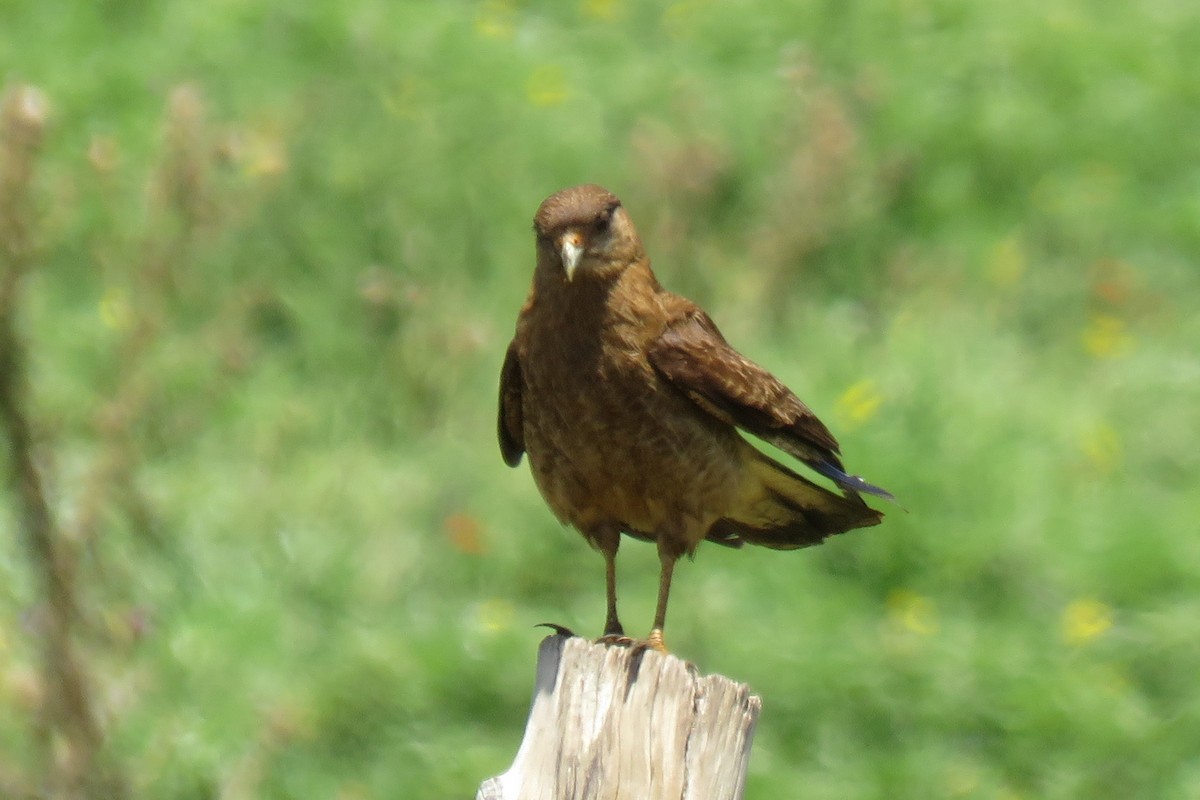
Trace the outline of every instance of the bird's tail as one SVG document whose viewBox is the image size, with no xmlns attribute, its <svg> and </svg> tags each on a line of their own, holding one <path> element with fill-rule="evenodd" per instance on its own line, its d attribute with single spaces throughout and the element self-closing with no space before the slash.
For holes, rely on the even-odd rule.
<svg viewBox="0 0 1200 800">
<path fill-rule="evenodd" d="M 747 471 L 741 499 L 732 513 L 714 523 L 706 538 L 717 543 L 737 547 L 746 542 L 775 549 L 794 549 L 818 544 L 828 537 L 851 529 L 879 524 L 883 514 L 869 507 L 853 490 L 844 496 L 830 491 L 806 479 L 745 443 L 744 454 Z"/>
</svg>

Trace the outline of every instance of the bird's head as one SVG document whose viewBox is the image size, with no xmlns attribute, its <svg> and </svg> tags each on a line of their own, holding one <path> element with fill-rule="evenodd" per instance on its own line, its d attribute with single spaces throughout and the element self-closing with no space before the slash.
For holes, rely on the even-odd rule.
<svg viewBox="0 0 1200 800">
<path fill-rule="evenodd" d="M 631 220 L 616 196 L 598 185 L 587 184 L 563 189 L 542 202 L 535 216 L 534 227 L 537 237 L 538 269 L 551 271 L 559 279 L 568 282 L 612 278 L 644 255 L 639 236 Z"/>
</svg>

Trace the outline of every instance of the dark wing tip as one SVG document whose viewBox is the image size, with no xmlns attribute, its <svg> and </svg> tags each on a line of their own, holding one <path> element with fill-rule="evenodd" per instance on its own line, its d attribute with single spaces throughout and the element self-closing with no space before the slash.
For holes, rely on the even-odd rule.
<svg viewBox="0 0 1200 800">
<path fill-rule="evenodd" d="M 520 368 L 515 340 L 509 345 L 501 371 L 497 423 L 498 440 L 502 456 L 506 464 L 511 467 L 516 467 L 520 462 L 525 449 L 524 442 Z"/>
<path fill-rule="evenodd" d="M 512 467 L 518 467 L 523 457 L 523 450 L 519 449 L 508 449 L 502 439 L 501 445 L 502 457 L 507 466 Z"/>
<path fill-rule="evenodd" d="M 893 494 L 883 488 L 870 483 L 858 475 L 849 475 L 842 470 L 839 465 L 835 465 L 827 461 L 810 462 L 809 466 L 819 473 L 833 480 L 840 486 L 855 492 L 869 494 L 895 503 L 896 499 Z"/>
</svg>

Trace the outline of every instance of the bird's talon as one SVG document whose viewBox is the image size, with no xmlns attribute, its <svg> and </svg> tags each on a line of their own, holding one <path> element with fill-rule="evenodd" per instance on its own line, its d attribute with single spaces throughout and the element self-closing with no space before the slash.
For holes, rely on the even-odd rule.
<svg viewBox="0 0 1200 800">
<path fill-rule="evenodd" d="M 633 647 L 638 641 L 623 634 L 613 633 L 607 633 L 595 640 L 595 643 L 610 646 Z"/>
<path fill-rule="evenodd" d="M 596 643 L 608 646 L 616 646 L 629 648 L 633 654 L 637 655 L 650 650 L 658 652 L 665 655 L 669 652 L 666 648 L 661 635 L 656 636 L 652 634 L 647 639 L 635 639 L 626 635 L 606 634 L 595 640 Z"/>
<path fill-rule="evenodd" d="M 556 635 L 566 638 L 571 638 L 577 635 L 570 629 L 564 626 L 559 625 L 555 623 L 545 622 L 536 624 L 534 627 L 545 627 L 554 630 Z"/>
</svg>

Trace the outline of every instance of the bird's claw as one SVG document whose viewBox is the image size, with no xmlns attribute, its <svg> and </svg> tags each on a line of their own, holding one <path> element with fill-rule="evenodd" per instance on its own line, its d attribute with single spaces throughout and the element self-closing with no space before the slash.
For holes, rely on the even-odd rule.
<svg viewBox="0 0 1200 800">
<path fill-rule="evenodd" d="M 535 625 L 534 627 L 544 627 L 552 629 L 556 635 L 566 638 L 571 638 L 577 635 L 570 629 L 564 626 L 559 625 L 555 623 L 543 622 Z"/>
<path fill-rule="evenodd" d="M 608 646 L 614 646 L 627 647 L 636 655 L 648 650 L 652 650 L 665 655 L 669 652 L 665 646 L 661 633 L 652 632 L 649 637 L 642 639 L 637 639 L 621 634 L 606 634 L 595 640 L 597 644 L 602 644 Z"/>
<path fill-rule="evenodd" d="M 632 647 L 638 641 L 622 633 L 606 633 L 595 640 L 595 643 L 610 646 Z"/>
<path fill-rule="evenodd" d="M 619 632 L 606 633 L 596 639 L 594 643 L 610 646 L 626 647 L 636 654 L 649 650 L 653 650 L 663 654 L 669 653 L 664 643 L 661 631 L 655 630 L 646 639 L 636 639 Z M 571 629 L 555 623 L 545 622 L 537 624 L 533 627 L 544 627 L 552 629 L 556 635 L 571 639 L 577 635 Z"/>
</svg>

